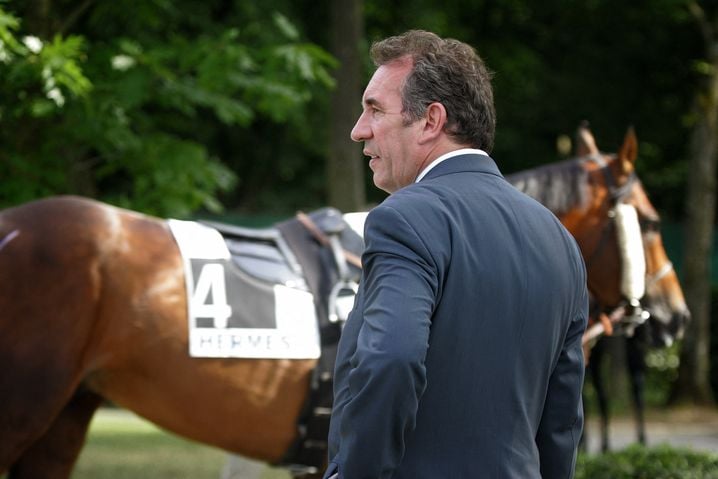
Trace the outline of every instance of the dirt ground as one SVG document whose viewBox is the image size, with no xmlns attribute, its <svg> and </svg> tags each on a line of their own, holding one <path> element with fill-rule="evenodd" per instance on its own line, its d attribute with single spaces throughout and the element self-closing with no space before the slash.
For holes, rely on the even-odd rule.
<svg viewBox="0 0 718 479">
<path fill-rule="evenodd" d="M 646 424 L 647 446 L 666 444 L 677 447 L 685 447 L 718 453 L 718 408 L 711 409 L 703 408 L 683 408 L 649 411 L 646 415 Z M 630 416 L 612 418 L 609 424 L 609 444 L 611 450 L 620 450 L 637 441 L 635 420 Z M 600 451 L 600 442 L 597 418 L 594 416 L 587 421 L 586 430 L 588 441 L 588 453 L 595 453 Z"/>
</svg>

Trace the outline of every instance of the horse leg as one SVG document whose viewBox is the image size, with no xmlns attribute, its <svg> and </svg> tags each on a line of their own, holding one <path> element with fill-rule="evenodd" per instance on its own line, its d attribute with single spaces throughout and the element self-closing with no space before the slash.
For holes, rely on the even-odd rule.
<svg viewBox="0 0 718 479">
<path fill-rule="evenodd" d="M 318 472 L 320 473 L 306 474 L 302 474 L 291 476 L 295 479 L 321 479 L 323 476 L 323 472 Z"/>
<path fill-rule="evenodd" d="M 599 340 L 593 348 L 591 355 L 591 360 L 589 363 L 589 371 L 596 395 L 600 416 L 600 425 L 601 451 L 606 453 L 609 449 L 609 413 L 608 402 L 601 372 L 601 365 L 605 350 L 605 340 Z"/>
<path fill-rule="evenodd" d="M 9 471 L 8 479 L 63 479 L 68 478 L 84 443 L 90 420 L 104 398 L 88 390 L 81 390 L 76 393 L 47 430 L 32 446 L 22 453 L 21 457 L 12 465 Z"/>
<path fill-rule="evenodd" d="M 645 372 L 646 368 L 643 345 L 645 344 L 640 336 L 644 327 L 640 327 L 641 331 L 637 330 L 633 337 L 627 339 L 626 344 L 627 364 L 631 385 L 637 429 L 637 439 L 640 444 L 645 445 L 646 443 L 645 420 L 644 416 L 645 404 L 644 398 L 645 380 Z"/>
<path fill-rule="evenodd" d="M 586 393 L 582 392 L 582 406 L 584 413 L 584 427 L 580 438 L 578 447 L 579 451 L 584 452 L 588 452 L 588 437 L 587 428 L 588 430 L 587 421 L 587 412 L 588 410 L 586 406 L 586 399 L 585 394 Z M 584 390 L 585 388 L 585 379 L 584 381 Z"/>
</svg>

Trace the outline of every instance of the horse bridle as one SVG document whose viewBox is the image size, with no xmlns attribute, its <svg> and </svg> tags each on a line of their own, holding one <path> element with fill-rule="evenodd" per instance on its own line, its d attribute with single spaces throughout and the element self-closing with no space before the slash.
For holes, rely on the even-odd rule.
<svg viewBox="0 0 718 479">
<path fill-rule="evenodd" d="M 587 257 L 586 264 L 587 268 L 605 246 L 609 238 L 611 230 L 615 230 L 615 222 L 614 222 L 616 206 L 624 201 L 631 193 L 638 178 L 634 170 L 629 174 L 627 180 L 622 184 L 618 184 L 607 161 L 599 154 L 594 154 L 586 157 L 587 160 L 596 163 L 603 176 L 608 193 L 609 206 L 607 210 L 608 221 L 607 225 L 614 224 L 613 228 L 607 226 L 602 229 L 602 234 L 594 251 Z M 639 298 L 624 298 L 615 306 L 606 306 L 599 304 L 599 314 L 612 324 L 621 324 L 626 335 L 631 337 L 637 326 L 645 322 L 650 316 L 650 312 L 645 310 L 641 301 L 645 295 Z M 657 271 L 651 275 L 645 274 L 645 292 L 673 270 L 673 264 L 669 261 Z M 645 230 L 647 224 L 649 229 L 656 229 L 656 220 L 639 220 L 641 235 Z M 602 326 L 600 334 L 607 328 Z"/>
</svg>

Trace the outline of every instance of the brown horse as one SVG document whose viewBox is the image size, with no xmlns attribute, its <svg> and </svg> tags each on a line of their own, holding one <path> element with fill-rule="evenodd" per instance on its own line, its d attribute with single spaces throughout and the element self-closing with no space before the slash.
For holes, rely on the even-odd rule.
<svg viewBox="0 0 718 479">
<path fill-rule="evenodd" d="M 88 423 L 101 402 L 106 398 L 177 434 L 245 456 L 269 462 L 279 461 L 297 436 L 296 423 L 308 393 L 315 360 L 189 358 L 188 354 L 187 301 L 182 261 L 172 234 L 164 221 L 79 197 L 54 197 L 0 212 L 0 363 L 4 366 L 0 375 L 0 472 L 10 470 L 10 478 L 67 478 L 84 442 Z M 638 180 L 629 182 L 635 159 L 635 137 L 629 138 L 617 156 L 594 155 L 606 165 L 584 158 L 554 169 L 567 182 L 553 181 L 555 187 L 582 182 L 575 191 L 576 204 L 564 201 L 564 210 L 557 213 L 576 236 L 588 264 L 590 288 L 606 310 L 620 307 L 623 299 L 616 285 L 622 267 L 611 235 L 603 233 L 610 223 L 609 212 L 615 202 L 612 187 L 630 191 L 621 200 L 634 202 L 644 221 L 658 220 Z M 648 297 L 666 304 L 670 317 L 661 319 L 671 328 L 687 314 L 675 273 L 670 271 L 647 286 Z M 655 274 L 667 260 L 657 232 L 644 233 L 647 274 Z M 566 193 L 538 180 L 542 175 L 526 174 L 525 179 L 558 198 Z M 608 172 L 615 181 L 608 184 Z"/>
<path fill-rule="evenodd" d="M 636 438 L 641 445 L 646 443 L 644 391 L 646 367 L 645 356 L 649 348 L 669 346 L 676 339 L 682 337 L 684 326 L 690 316 L 684 302 L 678 281 L 661 243 L 659 218 L 646 206 L 638 208 L 641 221 L 647 273 L 645 295 L 641 301 L 641 305 L 645 310 L 644 315 L 649 314 L 649 320 L 644 322 L 627 322 L 619 323 L 618 334 L 625 336 L 625 360 L 631 388 L 636 424 Z M 593 385 L 600 414 L 600 449 L 605 452 L 609 450 L 609 417 L 608 396 L 605 391 L 602 367 L 606 344 L 604 340 L 600 340 L 593 347 L 587 373 Z M 579 131 L 580 144 L 584 145 L 582 150 L 590 154 L 597 154 L 597 149 L 589 132 L 585 129 Z M 597 316 L 605 318 L 606 307 L 596 303 L 595 308 Z M 640 204 L 645 204 L 645 193 L 641 191 L 636 200 Z"/>
<path fill-rule="evenodd" d="M 592 325 L 584 337 L 587 357 L 591 346 L 597 345 L 590 359 L 587 379 L 591 379 L 594 385 L 601 415 L 601 449 L 608 450 L 608 407 L 600 370 L 604 344 L 595 341 L 606 331 L 609 335 L 614 329 L 627 336 L 627 364 L 630 376 L 637 423 L 637 439 L 645 444 L 643 389 L 645 369 L 644 356 L 647 346 L 667 346 L 675 339 L 681 337 L 686 323 L 690 317 L 677 276 L 665 252 L 660 233 L 660 220 L 635 173 L 637 143 L 634 131 L 629 130 L 617 155 L 601 155 L 590 131 L 585 127 L 580 127 L 577 136 L 577 159 L 509 176 L 509 180 L 551 208 L 577 239 L 582 251 L 588 272 L 588 284 L 592 297 Z M 623 258 L 617 238 L 621 226 L 616 217 L 617 205 L 631 205 L 635 210 L 639 224 L 643 253 L 638 258 Z M 620 288 L 625 275 L 626 259 L 631 259 L 644 263 L 643 296 L 629 299 Z M 556 190 L 565 192 L 557 197 L 552 195 Z"/>
</svg>

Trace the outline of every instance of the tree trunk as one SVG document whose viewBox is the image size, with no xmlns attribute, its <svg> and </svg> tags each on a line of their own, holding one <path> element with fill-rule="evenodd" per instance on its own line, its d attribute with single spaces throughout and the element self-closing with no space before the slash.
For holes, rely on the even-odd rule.
<svg viewBox="0 0 718 479">
<path fill-rule="evenodd" d="M 364 210 L 366 201 L 364 172 L 364 165 L 361 155 L 361 145 L 350 140 L 350 132 L 360 113 L 360 104 L 364 74 L 359 49 L 363 42 L 363 23 L 362 0 L 335 0 L 331 2 L 331 51 L 339 61 L 340 65 L 336 73 L 337 86 L 332 95 L 330 111 L 330 149 L 327 167 L 327 183 L 329 204 L 345 212 Z"/>
<path fill-rule="evenodd" d="M 696 102 L 696 123 L 693 130 L 690 144 L 685 211 L 686 215 L 684 245 L 683 288 L 692 317 L 682 347 L 679 375 L 672 397 L 673 402 L 696 404 L 713 404 L 710 381 L 710 294 L 712 243 L 715 214 L 716 160 L 718 141 L 718 37 L 695 3 L 692 10 L 698 20 L 705 40 L 708 59 L 712 68 L 706 79 L 705 86 L 698 94 Z"/>
<path fill-rule="evenodd" d="M 53 17 L 56 12 L 53 11 L 53 4 L 52 0 L 28 0 L 23 16 L 23 21 L 24 29 L 31 35 L 40 37 L 43 42 L 50 40 L 55 32 L 53 22 Z"/>
</svg>

